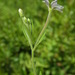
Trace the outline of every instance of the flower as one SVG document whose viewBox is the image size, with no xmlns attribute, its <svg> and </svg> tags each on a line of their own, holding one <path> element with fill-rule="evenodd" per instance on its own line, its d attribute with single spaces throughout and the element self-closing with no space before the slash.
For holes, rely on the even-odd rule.
<svg viewBox="0 0 75 75">
<path fill-rule="evenodd" d="M 57 10 L 61 12 L 64 12 L 62 11 L 64 7 L 58 4 L 57 5 L 57 0 L 55 0 L 51 2 L 51 8 Z"/>
<path fill-rule="evenodd" d="M 51 9 L 53 9 L 57 10 L 61 12 L 64 12 L 62 11 L 64 7 L 58 4 L 57 5 L 57 0 L 55 0 L 51 2 Z M 44 1 L 47 6 L 49 10 L 50 7 L 49 6 L 49 0 L 43 0 L 43 3 Z"/>
<path fill-rule="evenodd" d="M 49 1 L 47 0 L 43 0 L 43 3 L 44 1 L 49 9 Z"/>
</svg>

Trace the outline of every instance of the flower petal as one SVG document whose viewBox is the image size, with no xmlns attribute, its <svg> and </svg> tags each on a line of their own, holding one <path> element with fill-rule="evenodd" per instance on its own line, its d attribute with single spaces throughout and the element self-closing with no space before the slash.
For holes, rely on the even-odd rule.
<svg viewBox="0 0 75 75">
<path fill-rule="evenodd" d="M 51 2 L 51 7 L 54 8 L 57 4 L 57 0 Z"/>
<path fill-rule="evenodd" d="M 52 9 L 59 10 L 57 11 L 64 12 L 62 10 L 64 7 L 58 4 L 57 5 L 57 0 L 55 0 L 51 2 L 51 5 Z"/>
<path fill-rule="evenodd" d="M 43 2 L 45 2 L 49 9 L 49 0 L 43 0 Z"/>
<path fill-rule="evenodd" d="M 56 5 L 58 6 L 55 6 L 55 10 L 57 10 L 61 12 L 64 12 L 62 11 L 64 7 L 60 5 Z"/>
</svg>

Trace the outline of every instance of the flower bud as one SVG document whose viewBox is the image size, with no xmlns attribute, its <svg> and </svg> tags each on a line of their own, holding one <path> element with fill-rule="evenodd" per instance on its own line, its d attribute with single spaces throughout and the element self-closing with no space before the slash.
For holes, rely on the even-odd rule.
<svg viewBox="0 0 75 75">
<path fill-rule="evenodd" d="M 27 21 L 26 17 L 23 17 L 23 21 L 27 22 Z"/>
<path fill-rule="evenodd" d="M 23 11 L 22 9 L 17 10 L 19 11 L 19 14 L 22 18 L 24 16 Z"/>
<path fill-rule="evenodd" d="M 30 19 L 28 17 L 28 22 L 30 22 Z"/>
</svg>

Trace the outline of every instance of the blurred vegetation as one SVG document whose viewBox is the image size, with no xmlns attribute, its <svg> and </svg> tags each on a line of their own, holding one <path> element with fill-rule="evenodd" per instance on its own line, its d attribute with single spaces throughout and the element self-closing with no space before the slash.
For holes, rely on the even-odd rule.
<svg viewBox="0 0 75 75">
<path fill-rule="evenodd" d="M 18 9 L 21 8 L 24 10 L 25 16 L 30 18 L 33 21 L 34 25 L 34 33 L 33 31 L 34 43 L 44 24 L 48 13 L 46 5 L 43 2 L 42 4 L 42 0 L 0 0 L 0 75 L 33 75 L 31 68 L 31 51 L 28 43 L 21 30 L 22 29 L 18 26 L 23 24 L 20 18 L 18 13 Z M 35 58 L 37 70 L 37 73 L 42 72 L 42 75 L 75 75 L 75 0 L 58 0 L 58 3 L 63 5 L 64 6 L 64 10 L 62 14 L 60 12 L 53 10 L 51 17 L 50 22 L 47 28 L 45 37 L 44 38 L 44 39 L 37 49 L 36 48 L 35 54 Z M 52 0 L 50 0 L 51 3 Z"/>
</svg>

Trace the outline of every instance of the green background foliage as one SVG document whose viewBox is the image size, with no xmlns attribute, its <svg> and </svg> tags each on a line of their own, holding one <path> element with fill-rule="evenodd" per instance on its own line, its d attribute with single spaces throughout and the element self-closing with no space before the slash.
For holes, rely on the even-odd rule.
<svg viewBox="0 0 75 75">
<path fill-rule="evenodd" d="M 32 20 L 34 25 L 33 30 L 35 30 L 31 32 L 33 32 L 33 35 L 32 35 L 34 39 L 33 43 L 35 43 L 35 41 L 41 30 L 44 24 L 48 13 L 46 5 L 43 2 L 42 4 L 42 0 L 0 0 L 0 75 L 33 75 L 31 67 L 32 67 L 31 62 L 31 51 L 28 43 L 26 38 L 25 38 L 23 33 L 22 32 L 21 27 L 18 26 L 24 25 L 23 24 L 20 18 L 18 13 L 18 9 L 21 8 L 24 10 L 24 13 L 26 17 L 31 19 Z M 35 56 L 37 75 L 40 73 L 40 74 L 45 75 L 75 75 L 75 1 L 73 0 L 58 0 L 58 3 L 64 6 L 64 10 L 63 13 L 58 12 L 58 11 L 53 10 L 49 24 L 46 30 L 46 34 L 43 41 L 42 42 L 35 51 Z M 50 0 L 51 3 L 52 0 Z"/>
</svg>

